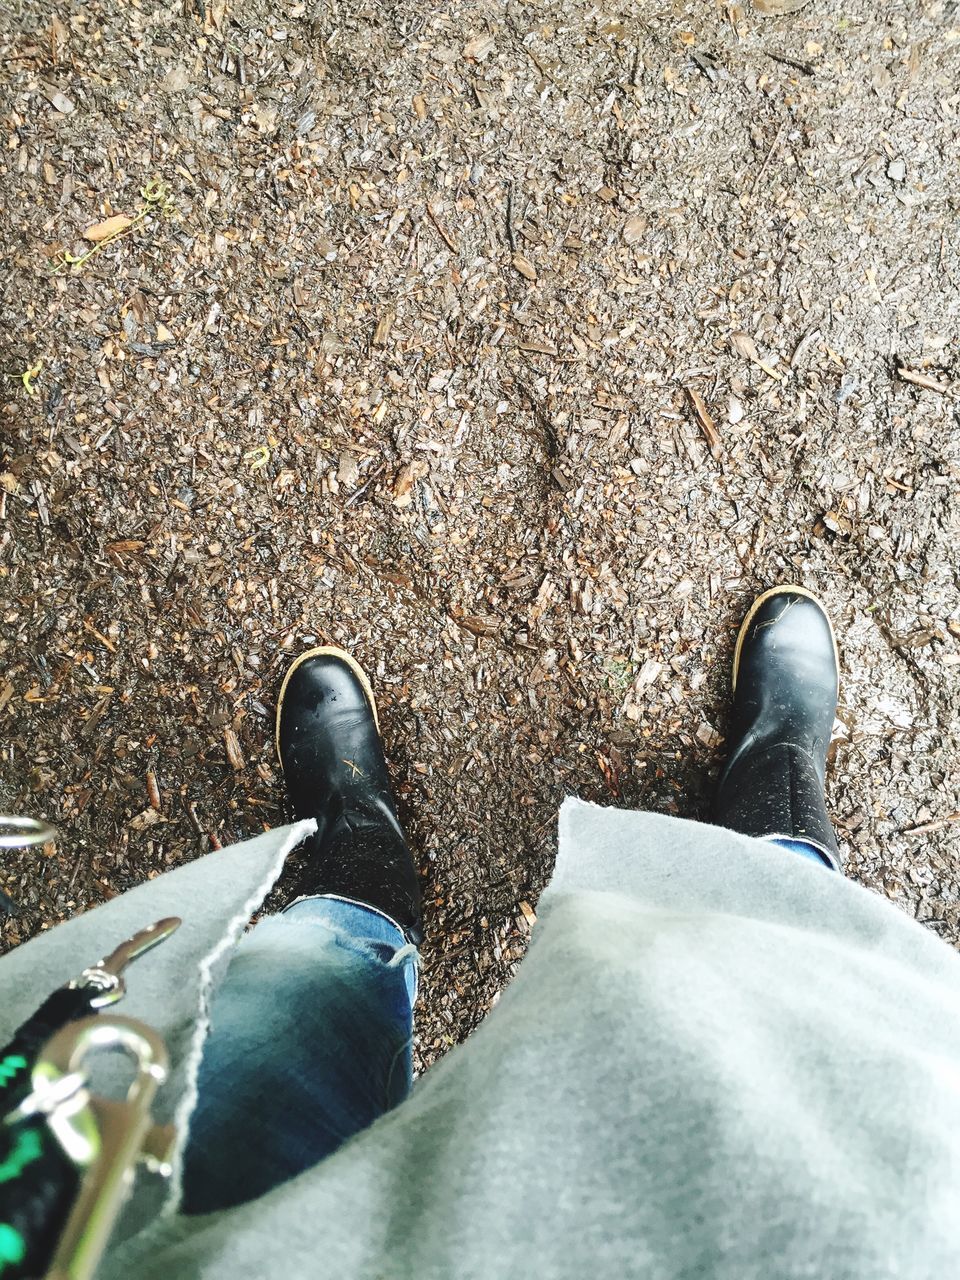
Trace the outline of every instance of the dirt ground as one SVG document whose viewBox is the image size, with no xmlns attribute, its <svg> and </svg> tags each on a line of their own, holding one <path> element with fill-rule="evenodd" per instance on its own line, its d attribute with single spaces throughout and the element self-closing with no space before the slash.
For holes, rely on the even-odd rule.
<svg viewBox="0 0 960 1280">
<path fill-rule="evenodd" d="M 286 663 L 320 639 L 351 647 L 373 674 L 403 811 L 424 875 L 428 939 L 418 1061 L 428 1063 L 482 1019 L 521 958 L 555 851 L 555 812 L 563 795 L 704 817 L 720 760 L 733 636 L 752 595 L 777 581 L 796 580 L 822 593 L 836 621 L 845 669 L 830 799 L 849 873 L 960 943 L 960 424 L 958 420 L 960 289 L 960 14 L 955 3 L 814 0 L 787 18 L 711 3 L 297 2 L 7 0 L 0 15 L 3 401 L 0 471 L 0 808 L 52 819 L 63 838 L 43 854 L 6 856 L 0 879 L 21 908 L 0 930 L 6 946 L 174 865 L 285 819 L 271 736 L 273 704 Z M 83 239 L 86 229 L 118 214 L 132 221 L 116 239 Z"/>
</svg>

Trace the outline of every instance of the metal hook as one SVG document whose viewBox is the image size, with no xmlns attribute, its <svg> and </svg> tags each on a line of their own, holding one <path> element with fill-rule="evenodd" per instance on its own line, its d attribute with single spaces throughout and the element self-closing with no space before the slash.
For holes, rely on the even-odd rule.
<svg viewBox="0 0 960 1280">
<path fill-rule="evenodd" d="M 142 930 L 121 944 L 104 959 L 87 968 L 69 984 L 72 988 L 89 987 L 99 989 L 101 993 L 89 1001 L 92 1008 L 99 1008 L 114 1003 L 122 997 L 126 989 L 122 974 L 127 965 L 174 933 L 183 921 L 178 917 L 168 917 L 160 920 Z"/>
<path fill-rule="evenodd" d="M 34 1110 L 45 1112 L 47 1123 L 67 1155 L 81 1172 L 80 1188 L 47 1273 L 47 1280 L 91 1280 L 102 1256 L 117 1217 L 132 1184 L 136 1163 L 143 1162 L 155 1172 L 169 1173 L 169 1155 L 174 1138 L 173 1127 L 155 1126 L 151 1119 L 151 1107 L 157 1088 L 167 1076 L 168 1058 L 163 1041 L 151 1028 L 131 1018 L 101 1015 L 69 1024 L 49 1040 L 32 1071 Z M 120 1050 L 136 1064 L 136 1074 L 122 1102 L 90 1095 L 88 1062 L 97 1055 Z M 80 1077 L 83 1085 L 64 1096 L 63 1082 Z"/>
</svg>

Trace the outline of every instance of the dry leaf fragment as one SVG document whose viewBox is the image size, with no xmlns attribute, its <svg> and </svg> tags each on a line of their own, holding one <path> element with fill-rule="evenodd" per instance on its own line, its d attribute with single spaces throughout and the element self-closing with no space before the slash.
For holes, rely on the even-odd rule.
<svg viewBox="0 0 960 1280">
<path fill-rule="evenodd" d="M 519 254 L 515 254 L 512 259 L 512 265 L 524 278 L 531 282 L 535 282 L 537 278 L 536 271 L 534 267 L 526 258 Z"/>
<path fill-rule="evenodd" d="M 164 823 L 166 820 L 160 812 L 152 807 L 149 807 L 130 820 L 128 826 L 131 831 L 138 832 L 142 831 L 160 823 Z"/>
<path fill-rule="evenodd" d="M 731 333 L 730 338 L 731 347 L 736 353 L 756 363 L 760 362 L 759 352 L 752 338 L 743 331 L 736 331 Z"/>
<path fill-rule="evenodd" d="M 521 350 L 549 356 L 558 356 L 557 348 L 550 342 L 535 339 L 534 340 L 521 342 L 520 347 Z"/>
<path fill-rule="evenodd" d="M 276 128 L 278 112 L 276 108 L 267 106 L 258 102 L 253 105 L 253 112 L 257 127 L 261 133 L 270 133 Z M 216 118 L 207 116 L 213 124 L 217 123 Z"/>
<path fill-rule="evenodd" d="M 634 244 L 641 240 L 647 229 L 647 219 L 642 215 L 638 214 L 631 217 L 627 220 L 623 230 L 623 239 L 628 244 Z"/>
<path fill-rule="evenodd" d="M 754 363 L 766 373 L 778 381 L 782 381 L 783 375 L 762 360 L 755 343 L 749 335 L 742 331 L 733 331 L 730 336 L 730 343 L 733 351 Z"/>
<path fill-rule="evenodd" d="M 75 109 L 75 105 L 66 95 L 58 91 L 48 95 L 48 99 L 53 107 L 59 112 L 63 114 L 71 114 Z"/>
<path fill-rule="evenodd" d="M 753 0 L 753 7 L 759 12 L 768 16 L 777 16 L 795 13 L 805 6 L 810 0 Z"/>
<path fill-rule="evenodd" d="M 87 228 L 83 233 L 84 238 L 93 242 L 99 242 L 114 236 L 127 229 L 133 222 L 132 218 L 123 214 L 118 214 L 106 219 Z"/>
<path fill-rule="evenodd" d="M 487 57 L 495 48 L 495 42 L 492 35 L 487 34 L 474 37 L 463 47 L 463 58 L 481 61 Z"/>
<path fill-rule="evenodd" d="M 458 625 L 472 634 L 480 637 L 498 634 L 501 626 L 499 619 L 490 616 L 474 615 L 459 615 L 453 614 Z"/>
<path fill-rule="evenodd" d="M 825 513 L 822 518 L 824 526 L 832 532 L 839 535 L 848 536 L 852 533 L 853 526 L 849 520 L 834 509 Z"/>
<path fill-rule="evenodd" d="M 165 326 L 161 323 L 158 323 L 156 329 L 156 341 L 159 343 L 167 343 L 175 341 L 173 333 Z"/>
<path fill-rule="evenodd" d="M 427 475 L 429 469 L 427 464 L 421 460 L 414 460 L 403 467 L 398 474 L 393 485 L 394 505 L 399 508 L 409 507 L 413 499 L 413 487 L 416 480 L 421 479 Z"/>
<path fill-rule="evenodd" d="M 415 94 L 412 99 L 412 105 L 415 114 L 420 121 L 426 120 L 427 115 L 427 108 L 425 100 L 421 94 Z"/>
<path fill-rule="evenodd" d="M 57 52 L 65 46 L 69 38 L 69 33 L 67 28 L 61 20 L 54 15 L 50 22 L 49 36 L 52 44 L 56 47 Z"/>
</svg>

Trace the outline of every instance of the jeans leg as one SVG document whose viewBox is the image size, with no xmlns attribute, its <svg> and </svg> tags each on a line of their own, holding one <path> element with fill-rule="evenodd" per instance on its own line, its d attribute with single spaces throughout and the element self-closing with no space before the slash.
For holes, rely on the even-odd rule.
<svg viewBox="0 0 960 1280">
<path fill-rule="evenodd" d="M 830 869 L 834 869 L 817 846 L 807 840 L 788 837 L 773 836 L 767 838 L 770 842 Z"/>
<path fill-rule="evenodd" d="M 393 921 L 374 909 L 338 898 L 315 897 L 301 900 L 279 915 L 264 919 L 241 940 L 211 1010 L 211 1027 L 200 1066 L 198 1097 L 185 1154 L 183 1212 L 210 1212 L 249 1200 L 312 1166 L 406 1097 L 412 1084 L 412 1012 L 416 991 L 416 952 Z"/>
</svg>

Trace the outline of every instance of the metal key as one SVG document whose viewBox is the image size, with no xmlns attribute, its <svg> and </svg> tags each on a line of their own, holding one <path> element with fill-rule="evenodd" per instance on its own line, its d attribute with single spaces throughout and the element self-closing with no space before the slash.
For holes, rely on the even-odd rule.
<svg viewBox="0 0 960 1280">
<path fill-rule="evenodd" d="M 121 944 L 104 959 L 87 968 L 68 985 L 72 989 L 95 990 L 99 993 L 89 1000 L 90 1009 L 99 1009 L 117 1002 L 125 993 L 126 988 L 122 973 L 128 964 L 173 934 L 183 921 L 178 917 L 168 917 L 160 920 L 142 930 Z"/>
</svg>

